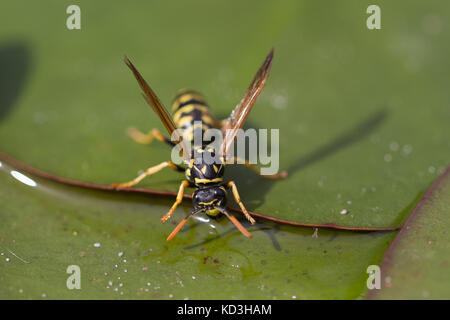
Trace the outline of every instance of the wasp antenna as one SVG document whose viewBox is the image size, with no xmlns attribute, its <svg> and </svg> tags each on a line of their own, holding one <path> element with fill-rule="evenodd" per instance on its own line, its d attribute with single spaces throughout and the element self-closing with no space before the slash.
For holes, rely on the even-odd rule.
<svg viewBox="0 0 450 320">
<path fill-rule="evenodd" d="M 189 219 L 189 218 L 198 213 L 205 210 L 203 208 L 199 208 L 201 209 L 194 210 L 179 223 L 168 237 L 167 240 L 168 241 L 172 240 L 175 236 L 182 228 L 184 225 Z"/>
<path fill-rule="evenodd" d="M 230 220 L 238 229 L 242 234 L 249 238 L 253 237 L 252 236 L 242 225 L 233 215 L 229 214 L 225 208 L 221 207 L 214 207 L 216 208 L 230 219 Z"/>
</svg>

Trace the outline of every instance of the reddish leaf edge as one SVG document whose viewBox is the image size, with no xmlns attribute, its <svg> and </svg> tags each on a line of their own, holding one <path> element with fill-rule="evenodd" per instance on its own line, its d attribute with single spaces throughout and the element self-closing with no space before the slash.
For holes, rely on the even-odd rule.
<svg viewBox="0 0 450 320">
<path fill-rule="evenodd" d="M 32 175 L 62 184 L 83 188 L 113 192 L 129 192 L 155 195 L 176 197 L 177 192 L 148 189 L 138 188 L 128 188 L 116 189 L 110 186 L 101 185 L 92 183 L 79 181 L 57 176 L 47 172 L 29 166 L 3 152 L 0 152 L 0 159 L 6 163 L 17 169 Z M 302 223 L 286 220 L 264 215 L 259 213 L 248 211 L 251 216 L 261 219 L 281 224 L 299 227 L 321 228 L 363 232 L 386 231 L 392 231 L 399 230 L 403 226 L 389 227 L 353 227 L 337 225 L 332 223 L 320 224 L 316 224 Z M 235 212 L 242 213 L 240 209 L 228 207 L 228 209 Z M 192 199 L 192 195 L 185 194 L 183 199 Z"/>
<path fill-rule="evenodd" d="M 440 174 L 436 180 L 432 184 L 428 189 L 424 195 L 415 207 L 411 212 L 403 225 L 399 231 L 386 250 L 382 260 L 381 266 L 380 270 L 387 270 L 390 264 L 390 258 L 399 241 L 407 231 L 411 223 L 417 215 L 417 213 L 426 202 L 431 201 L 430 196 L 431 198 L 432 193 L 436 191 L 437 187 L 441 184 L 442 180 L 447 177 L 450 173 L 450 166 L 448 166 L 444 172 Z M 371 300 L 375 299 L 376 293 L 377 290 L 371 290 L 366 294 L 366 299 Z"/>
</svg>

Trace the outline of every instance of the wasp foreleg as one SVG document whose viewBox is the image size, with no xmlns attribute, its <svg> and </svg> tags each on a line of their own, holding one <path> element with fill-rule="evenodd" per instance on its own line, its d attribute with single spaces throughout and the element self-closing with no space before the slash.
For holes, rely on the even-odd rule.
<svg viewBox="0 0 450 320">
<path fill-rule="evenodd" d="M 227 188 L 231 188 L 235 200 L 238 204 L 243 212 L 246 218 L 253 224 L 255 224 L 255 221 L 250 215 L 247 211 L 244 205 L 240 199 L 240 197 L 236 186 L 234 182 L 235 181 L 229 181 L 226 185 Z"/>
<path fill-rule="evenodd" d="M 174 203 L 169 211 L 161 218 L 161 222 L 163 223 L 171 217 L 177 207 L 182 201 L 185 187 L 186 187 L 190 186 L 190 182 L 186 181 L 188 180 L 183 180 L 180 185 L 178 193 L 176 199 L 175 203 Z"/>
</svg>

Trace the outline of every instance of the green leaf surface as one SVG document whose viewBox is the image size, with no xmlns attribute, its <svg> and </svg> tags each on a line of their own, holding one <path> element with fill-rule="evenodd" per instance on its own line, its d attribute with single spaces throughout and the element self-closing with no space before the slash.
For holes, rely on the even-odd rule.
<svg viewBox="0 0 450 320">
<path fill-rule="evenodd" d="M 450 290 L 449 255 L 450 251 L 449 234 L 450 222 L 448 218 L 450 210 L 450 167 L 435 183 L 420 205 L 411 215 L 387 251 L 381 269 L 382 277 L 384 281 L 381 290 L 374 290 L 368 297 L 376 299 L 450 299 Z"/>
<path fill-rule="evenodd" d="M 276 48 L 270 77 L 247 122 L 247 128 L 280 129 L 280 168 L 289 171 L 289 177 L 281 181 L 267 181 L 242 167 L 230 168 L 225 177 L 236 181 L 242 199 L 249 210 L 285 220 L 313 224 L 334 224 L 351 228 L 400 227 L 427 188 L 446 167 L 450 154 L 449 99 L 449 25 L 450 5 L 442 1 L 377 2 L 382 9 L 382 30 L 367 30 L 366 25 L 368 3 L 352 0 L 343 2 L 281 1 L 230 1 L 222 3 L 200 0 L 174 3 L 156 2 L 131 2 L 113 5 L 107 1 L 77 1 L 82 15 L 82 30 L 66 29 L 66 9 L 73 1 L 1 1 L 0 13 L 0 151 L 41 170 L 70 179 L 107 185 L 132 179 L 139 171 L 169 159 L 171 150 L 157 142 L 147 146 L 135 144 L 124 133 L 130 125 L 144 131 L 164 127 L 140 95 L 140 89 L 121 58 L 128 55 L 167 107 L 178 88 L 194 88 L 204 94 L 218 119 L 226 118 L 239 100 L 269 49 Z M 357 298 L 366 295 L 366 266 L 380 263 L 384 251 L 397 232 L 364 233 L 319 229 L 318 238 L 312 237 L 314 230 L 259 222 L 250 229 L 255 239 L 245 239 L 227 220 L 207 221 L 199 215 L 169 244 L 164 241 L 175 225 L 158 223 L 173 201 L 153 196 L 115 194 L 65 186 L 35 178 L 36 187 L 25 185 L 10 175 L 13 169 L 2 163 L 0 179 L 0 298 L 246 298 Z M 140 187 L 176 192 L 183 175 L 167 170 L 142 182 Z M 82 267 L 82 290 L 66 289 L 66 269 L 71 263 Z M 176 211 L 173 222 L 179 221 L 192 207 L 187 203 Z"/>
<path fill-rule="evenodd" d="M 0 298 L 17 299 L 119 299 L 311 299 L 352 299 L 360 297 L 366 285 L 366 267 L 379 259 L 396 232 L 361 233 L 346 231 L 319 230 L 315 235 L 313 228 L 301 228 L 267 223 L 254 225 L 241 221 L 253 234 L 253 239 L 246 239 L 227 219 L 211 220 L 199 215 L 189 222 L 173 241 L 168 243 L 165 239 L 180 219 L 188 213 L 188 209 L 178 209 L 170 223 L 161 225 L 159 219 L 170 204 L 170 199 L 129 194 L 125 195 L 65 186 L 39 179 L 17 175 L 17 171 L 3 164 L 0 173 L 1 216 L 3 221 L 0 225 Z M 66 282 L 69 275 L 65 272 L 70 265 L 79 265 L 81 273 L 81 290 L 68 290 Z"/>
<path fill-rule="evenodd" d="M 449 144 L 448 73 L 442 72 L 448 65 L 449 47 L 446 5 L 441 2 L 425 6 L 420 2 L 410 3 L 406 8 L 400 3 L 383 2 L 383 28 L 377 32 L 365 28 L 366 4 L 354 1 L 324 5 L 308 2 L 288 1 L 278 4 L 269 2 L 220 4 L 198 1 L 173 5 L 158 3 L 134 4 L 110 7 L 107 1 L 79 1 L 83 19 L 81 30 L 68 31 L 65 24 L 67 2 L 44 4 L 8 1 L 2 5 L 1 47 L 20 42 L 30 60 L 23 92 L 3 118 L 0 127 L 1 150 L 37 168 L 68 178 L 106 184 L 130 180 L 140 171 L 168 159 L 171 151 L 164 145 L 155 143 L 148 147 L 133 143 L 123 132 L 131 124 L 142 130 L 163 126 L 140 95 L 138 86 L 121 58 L 128 54 L 167 106 L 178 88 L 191 87 L 203 92 L 217 117 L 226 117 L 239 100 L 269 49 L 275 46 L 275 57 L 269 80 L 249 119 L 248 128 L 280 128 L 280 169 L 287 169 L 291 176 L 285 181 L 265 181 L 243 168 L 229 169 L 227 178 L 236 180 L 243 200 L 250 210 L 304 223 L 332 223 L 349 226 L 382 227 L 401 225 L 410 207 L 445 165 L 450 155 Z M 143 182 L 143 186 L 164 190 L 177 190 L 181 175 L 166 171 Z M 6 60 L 2 58 L 2 64 L 19 65 L 21 60 Z M 344 208 L 350 211 L 347 215 L 339 214 Z M 433 29 L 426 24 L 439 25 Z"/>
</svg>

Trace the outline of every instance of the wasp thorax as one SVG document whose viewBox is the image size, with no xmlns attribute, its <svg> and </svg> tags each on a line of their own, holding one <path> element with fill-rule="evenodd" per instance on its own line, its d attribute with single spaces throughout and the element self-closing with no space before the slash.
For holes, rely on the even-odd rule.
<svg viewBox="0 0 450 320">
<path fill-rule="evenodd" d="M 216 154 L 214 148 L 202 146 L 204 147 L 198 147 L 193 149 L 191 159 L 189 164 L 185 171 L 187 179 L 199 187 L 205 187 L 219 184 L 223 181 L 224 167 L 223 163 L 220 158 Z"/>
</svg>

